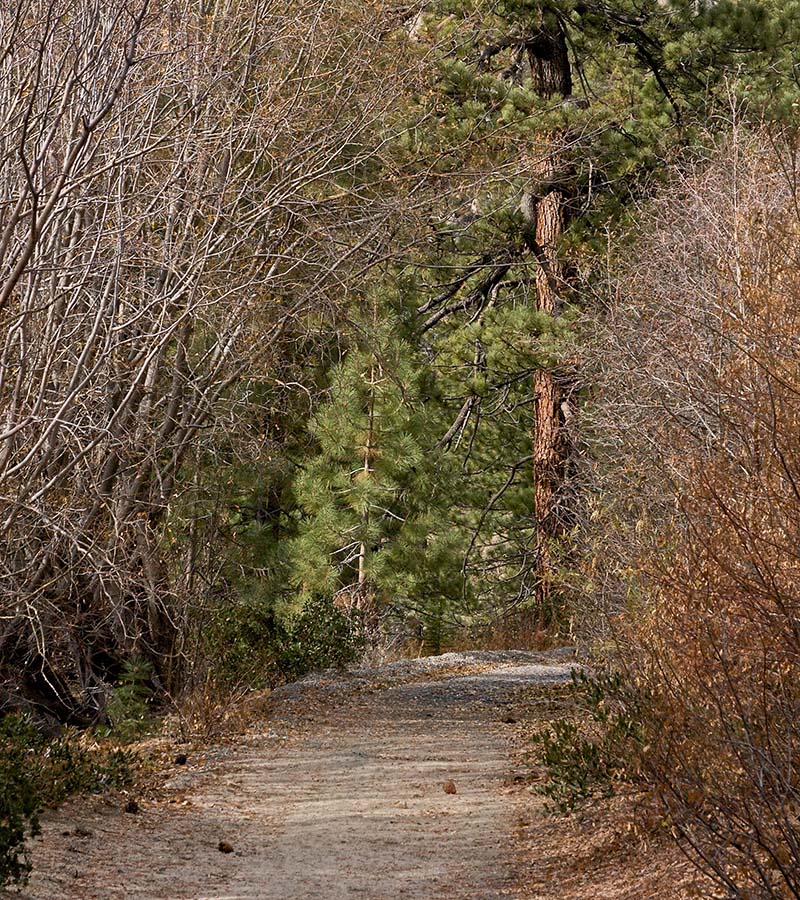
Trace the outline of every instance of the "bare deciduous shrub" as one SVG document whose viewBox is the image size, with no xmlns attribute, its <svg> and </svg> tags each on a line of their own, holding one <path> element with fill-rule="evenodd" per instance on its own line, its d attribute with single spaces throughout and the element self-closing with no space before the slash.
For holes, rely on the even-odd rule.
<svg viewBox="0 0 800 900">
<path fill-rule="evenodd" d="M 604 342 L 605 384 L 598 416 L 616 441 L 605 447 L 606 485 L 615 498 L 597 518 L 606 530 L 611 557 L 601 578 L 630 676 L 651 698 L 641 764 L 646 784 L 659 801 L 678 840 L 698 866 L 715 879 L 723 897 L 800 897 L 800 773 L 798 767 L 800 684 L 800 266 L 795 148 L 735 132 L 728 146 L 684 176 L 646 216 L 634 261 L 626 264 Z"/>
<path fill-rule="evenodd" d="M 167 512 L 181 490 L 185 462 L 231 414 L 230 388 L 300 314 L 334 301 L 346 267 L 357 265 L 372 235 L 392 213 L 392 205 L 370 202 L 369 175 L 388 138 L 387 111 L 401 85 L 370 55 L 391 19 L 326 3 L 234 0 L 208 4 L 173 0 L 21 0 L 0 10 L 0 469 L 0 703 L 29 708 L 63 721 L 84 723 L 102 716 L 109 688 L 130 658 L 151 662 L 155 689 L 173 691 L 183 678 L 185 629 L 202 579 L 196 579 L 201 552 L 173 547 L 163 528 Z"/>
</svg>

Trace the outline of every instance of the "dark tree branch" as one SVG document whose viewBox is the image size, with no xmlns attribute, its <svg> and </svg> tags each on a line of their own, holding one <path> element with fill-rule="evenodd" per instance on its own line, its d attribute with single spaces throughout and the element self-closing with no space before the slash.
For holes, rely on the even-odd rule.
<svg viewBox="0 0 800 900">
<path fill-rule="evenodd" d="M 500 283 L 512 266 L 510 262 L 499 265 L 475 288 L 465 297 L 442 308 L 428 318 L 421 327 L 421 332 L 425 333 L 450 314 L 454 312 L 466 310 L 474 306 L 482 306 L 488 299 L 492 289 Z"/>
</svg>

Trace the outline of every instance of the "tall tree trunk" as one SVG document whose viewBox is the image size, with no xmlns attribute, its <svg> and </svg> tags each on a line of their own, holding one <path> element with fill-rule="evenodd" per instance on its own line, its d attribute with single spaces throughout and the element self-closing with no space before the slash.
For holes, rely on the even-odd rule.
<svg viewBox="0 0 800 900">
<path fill-rule="evenodd" d="M 376 441 L 375 433 L 376 397 L 377 386 L 382 376 L 380 361 L 376 355 L 377 351 L 373 349 L 369 372 L 367 414 L 367 431 L 364 449 L 362 476 L 366 484 L 372 476 L 372 465 Z M 373 608 L 369 580 L 368 566 L 371 549 L 367 537 L 370 524 L 370 510 L 367 505 L 362 514 L 363 534 L 359 549 L 358 568 L 357 608 L 370 616 Z M 377 331 L 379 316 L 377 294 L 372 300 L 372 317 L 373 339 Z"/>
<path fill-rule="evenodd" d="M 374 441 L 375 390 L 376 386 L 375 373 L 375 365 L 374 360 L 370 368 L 369 381 L 368 420 L 367 433 L 365 442 L 362 472 L 362 477 L 367 481 L 371 476 L 371 464 Z M 369 548 L 365 537 L 363 537 L 359 547 L 358 566 L 358 600 L 359 606 L 364 602 L 367 589 L 367 567 Z M 362 526 L 365 533 L 368 529 L 370 522 L 369 508 L 366 508 L 362 515 Z"/>
<path fill-rule="evenodd" d="M 533 468 L 535 515 L 537 530 L 536 607 L 539 624 L 546 624 L 554 617 L 551 590 L 553 578 L 553 544 L 567 531 L 564 519 L 558 509 L 558 498 L 564 482 L 571 448 L 565 420 L 566 403 L 564 388 L 553 371 L 540 368 L 534 376 L 535 431 L 533 437 Z M 564 143 L 563 135 L 553 135 L 544 159 L 536 173 L 538 203 L 531 212 L 535 215 L 535 226 L 532 230 L 533 247 L 539 263 L 534 277 L 536 309 L 551 316 L 558 316 L 561 306 L 560 293 L 564 280 L 559 248 L 566 222 L 565 196 L 560 184 L 563 165 L 560 152 Z M 545 99 L 570 96 L 572 88 L 571 69 L 564 32 L 558 21 L 550 21 L 542 14 L 538 30 L 527 46 L 534 89 Z"/>
</svg>

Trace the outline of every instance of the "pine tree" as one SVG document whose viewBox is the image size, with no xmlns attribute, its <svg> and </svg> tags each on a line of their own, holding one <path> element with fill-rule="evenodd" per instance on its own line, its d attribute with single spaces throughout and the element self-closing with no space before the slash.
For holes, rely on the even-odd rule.
<svg viewBox="0 0 800 900">
<path fill-rule="evenodd" d="M 529 411 L 533 504 L 534 614 L 547 619 L 559 600 L 551 595 L 556 570 L 579 514 L 574 463 L 582 380 L 568 326 L 571 310 L 598 294 L 590 257 L 601 241 L 613 238 L 631 202 L 644 196 L 665 165 L 711 126 L 726 128 L 734 107 L 755 120 L 788 124 L 799 94 L 795 74 L 798 28 L 796 2 L 699 2 L 695 0 L 619 0 L 609 3 L 550 0 L 442 0 L 429 4 L 413 38 L 441 55 L 439 88 L 421 98 L 427 124 L 414 132 L 418 154 L 435 160 L 438 174 L 458 192 L 438 199 L 435 252 L 428 257 L 430 294 L 422 309 L 421 329 L 443 368 L 452 371 L 448 362 L 454 328 L 474 329 L 489 308 L 526 304 L 553 324 L 538 331 L 545 339 L 529 358 L 532 407 Z M 462 399 L 469 404 L 475 365 L 463 364 Z M 508 332 L 497 339 L 511 344 L 522 336 Z"/>
<path fill-rule="evenodd" d="M 417 617 L 426 625 L 440 617 L 449 600 L 464 594 L 459 558 L 450 527 L 446 504 L 450 473 L 445 459 L 435 450 L 435 405 L 430 403 L 431 373 L 403 335 L 402 323 L 375 293 L 368 303 L 368 312 L 356 320 L 353 341 L 331 374 L 328 395 L 310 422 L 310 430 L 317 443 L 317 453 L 305 463 L 295 487 L 304 517 L 292 549 L 293 579 L 302 596 L 325 595 L 374 617 L 390 610 Z"/>
</svg>

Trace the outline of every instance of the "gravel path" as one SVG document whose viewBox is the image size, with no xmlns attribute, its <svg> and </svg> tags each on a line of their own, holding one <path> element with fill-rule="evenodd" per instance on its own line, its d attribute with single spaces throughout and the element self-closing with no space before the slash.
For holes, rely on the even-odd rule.
<svg viewBox="0 0 800 900">
<path fill-rule="evenodd" d="M 491 900 L 515 895 L 514 802 L 507 787 L 511 770 L 504 707 L 519 686 L 567 680 L 571 666 L 563 654 L 475 653 L 433 658 L 355 672 L 346 677 L 322 676 L 276 691 L 266 728 L 235 745 L 196 755 L 167 782 L 163 797 L 141 802 L 138 814 L 126 814 L 117 802 L 75 803 L 50 817 L 34 849 L 35 874 L 22 897 L 28 900 L 146 900 L 343 900 L 347 898 L 433 900 Z M 230 843 L 233 852 L 220 852 L 220 840 Z"/>
</svg>

